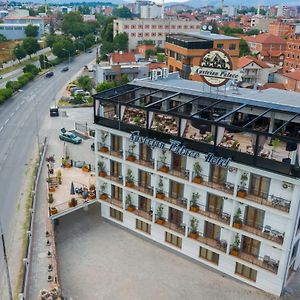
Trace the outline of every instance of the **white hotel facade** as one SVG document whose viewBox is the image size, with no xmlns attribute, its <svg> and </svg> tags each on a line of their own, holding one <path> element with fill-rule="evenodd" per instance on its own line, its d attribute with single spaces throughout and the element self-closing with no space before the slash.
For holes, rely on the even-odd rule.
<svg viewBox="0 0 300 300">
<path fill-rule="evenodd" d="M 101 205 L 101 215 L 105 218 L 248 284 L 276 295 L 280 295 L 288 280 L 299 265 L 300 259 L 299 247 L 300 229 L 299 217 L 300 193 L 299 151 L 300 107 L 297 103 L 298 94 L 285 91 L 266 90 L 261 92 L 241 89 L 238 93 L 234 90 L 216 94 L 204 84 L 178 78 L 176 72 L 166 78 L 137 80 L 129 84 L 96 94 L 94 98 L 94 118 L 96 133 L 95 148 L 97 184 L 97 197 Z"/>
</svg>

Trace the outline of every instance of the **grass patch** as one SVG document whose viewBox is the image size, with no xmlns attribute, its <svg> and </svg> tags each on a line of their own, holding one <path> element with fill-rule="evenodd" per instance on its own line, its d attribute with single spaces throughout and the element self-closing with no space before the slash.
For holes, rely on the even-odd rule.
<svg viewBox="0 0 300 300">
<path fill-rule="evenodd" d="M 73 105 L 67 101 L 60 99 L 58 102 L 58 106 L 64 107 Z"/>
</svg>

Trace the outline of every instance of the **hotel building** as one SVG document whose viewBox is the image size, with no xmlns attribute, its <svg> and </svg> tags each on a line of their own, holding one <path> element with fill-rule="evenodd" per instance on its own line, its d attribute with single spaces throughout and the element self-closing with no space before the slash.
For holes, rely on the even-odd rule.
<svg viewBox="0 0 300 300">
<path fill-rule="evenodd" d="M 227 88 L 226 92 L 209 87 L 203 83 L 181 79 L 177 73 L 168 74 L 165 69 L 162 77 L 138 80 L 94 95 L 95 150 L 97 198 L 101 204 L 101 216 L 107 219 L 250 285 L 279 296 L 292 274 L 298 267 L 300 262 L 299 247 L 300 227 L 299 218 L 300 193 L 299 144 L 300 116 L 299 93 L 271 89 L 260 91 L 245 89 Z"/>
</svg>

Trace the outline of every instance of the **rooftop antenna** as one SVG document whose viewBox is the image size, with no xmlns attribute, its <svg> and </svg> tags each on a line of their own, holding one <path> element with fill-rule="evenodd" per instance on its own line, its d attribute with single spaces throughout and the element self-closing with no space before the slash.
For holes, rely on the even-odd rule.
<svg viewBox="0 0 300 300">
<path fill-rule="evenodd" d="M 224 0 L 221 0 L 221 7 L 223 13 L 224 4 Z"/>
<path fill-rule="evenodd" d="M 161 18 L 164 19 L 164 0 L 162 0 L 162 7 Z"/>
<path fill-rule="evenodd" d="M 45 0 L 45 13 L 47 13 L 47 0 Z"/>
<path fill-rule="evenodd" d="M 257 15 L 260 15 L 260 6 L 259 4 L 257 11 Z"/>
</svg>

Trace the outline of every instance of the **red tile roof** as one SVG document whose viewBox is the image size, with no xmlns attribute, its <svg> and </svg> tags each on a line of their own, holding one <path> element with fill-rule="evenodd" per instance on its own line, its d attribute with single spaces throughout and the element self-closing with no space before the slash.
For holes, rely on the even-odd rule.
<svg viewBox="0 0 300 300">
<path fill-rule="evenodd" d="M 14 20 L 21 19 L 19 20 L 26 19 L 34 19 L 39 20 L 37 19 L 41 20 L 43 19 L 42 17 L 30 16 L 21 16 L 23 17 L 17 16 L 12 16 L 10 17 L 5 17 L 4 20 Z"/>
<path fill-rule="evenodd" d="M 112 53 L 111 56 L 112 63 L 116 64 L 121 63 L 134 63 L 136 62 L 134 53 L 130 52 L 114 52 L 116 53 Z"/>
<path fill-rule="evenodd" d="M 247 42 L 253 42 L 263 44 L 286 44 L 287 42 L 286 40 L 280 37 L 268 33 L 264 33 L 254 36 L 248 36 L 244 38 Z"/>
<path fill-rule="evenodd" d="M 240 58 L 239 58 L 237 63 L 237 67 L 238 69 L 246 67 L 248 65 L 253 62 L 255 63 L 262 68 L 269 68 L 269 65 L 268 65 L 262 61 L 251 56 L 245 56 Z"/>
<path fill-rule="evenodd" d="M 154 69 L 162 68 L 166 67 L 166 64 L 163 62 L 159 62 L 155 63 L 151 63 L 148 65 L 149 71 L 153 70 Z"/>
<path fill-rule="evenodd" d="M 300 81 L 300 69 L 297 70 L 293 72 L 288 72 L 284 74 L 285 77 L 296 80 L 296 81 Z"/>
<path fill-rule="evenodd" d="M 262 90 L 272 88 L 284 90 L 286 90 L 286 88 L 284 84 L 282 83 L 268 83 L 264 84 L 262 87 L 258 87 L 259 90 Z"/>
</svg>

